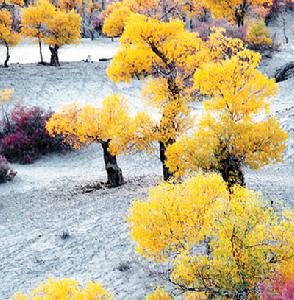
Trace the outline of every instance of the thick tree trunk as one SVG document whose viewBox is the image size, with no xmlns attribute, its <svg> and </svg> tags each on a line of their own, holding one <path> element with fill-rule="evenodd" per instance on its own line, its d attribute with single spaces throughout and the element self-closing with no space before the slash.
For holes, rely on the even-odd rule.
<svg viewBox="0 0 294 300">
<path fill-rule="evenodd" d="M 49 46 L 49 49 L 51 53 L 50 65 L 53 66 L 60 66 L 58 55 L 58 50 L 59 48 L 56 44 L 53 48 L 53 46 Z"/>
<path fill-rule="evenodd" d="M 44 64 L 43 56 L 42 51 L 42 43 L 40 38 L 38 41 L 39 46 L 40 58 L 41 59 L 40 63 L 43 64 Z"/>
<path fill-rule="evenodd" d="M 167 144 L 166 146 L 163 142 L 159 142 L 160 146 L 160 160 L 162 164 L 163 168 L 163 177 L 165 181 L 166 181 L 173 177 L 173 175 L 169 170 L 166 165 L 166 159 L 167 161 L 166 154 Z M 169 145 L 173 144 L 175 142 L 172 140 L 170 140 L 168 144 Z"/>
<path fill-rule="evenodd" d="M 109 151 L 109 142 L 111 141 L 107 141 L 101 143 L 103 149 L 104 155 L 105 168 L 107 173 L 107 183 L 108 183 L 110 187 L 116 187 L 121 186 L 124 182 L 124 181 L 121 169 L 119 168 L 116 160 L 116 156 L 111 154 Z"/>
<path fill-rule="evenodd" d="M 241 164 L 237 158 L 233 156 L 230 156 L 220 162 L 221 165 L 219 170 L 224 180 L 227 182 L 229 189 L 235 185 L 237 184 L 241 186 L 245 186 L 245 181 L 243 172 L 241 168 Z"/>
<path fill-rule="evenodd" d="M 6 50 L 6 58 L 4 62 L 4 67 L 7 68 L 8 66 L 8 62 L 10 58 L 9 47 L 10 46 L 6 43 L 5 42 Z"/>
</svg>

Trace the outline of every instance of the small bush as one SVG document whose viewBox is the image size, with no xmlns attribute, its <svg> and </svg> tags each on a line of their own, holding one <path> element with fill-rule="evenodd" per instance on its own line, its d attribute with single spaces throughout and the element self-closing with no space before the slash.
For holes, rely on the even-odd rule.
<svg viewBox="0 0 294 300">
<path fill-rule="evenodd" d="M 255 20 L 250 22 L 249 25 L 247 33 L 246 40 L 250 47 L 256 50 L 263 50 L 269 48 L 272 44 L 272 39 L 270 38 L 269 31 L 265 24 L 266 23 L 262 20 Z"/>
<path fill-rule="evenodd" d="M 13 179 L 16 175 L 16 171 L 15 173 L 10 167 L 6 158 L 0 155 L 0 183 L 5 183 L 5 182 L 13 180 Z"/>
<path fill-rule="evenodd" d="M 66 300 L 70 299 L 75 300 L 83 299 L 92 300 L 99 300 L 97 299 L 106 300 L 114 300 L 110 293 L 103 288 L 101 284 L 92 282 L 87 283 L 83 290 L 80 290 L 79 285 L 75 280 L 71 279 L 67 279 L 55 280 L 50 278 L 47 282 L 36 287 L 32 292 L 27 295 L 25 295 L 18 293 L 10 300 L 23 300 L 28 299 L 32 300 L 51 299 Z"/>
<path fill-rule="evenodd" d="M 69 145 L 63 142 L 63 138 L 61 136 L 51 137 L 46 130 L 46 123 L 52 115 L 53 111 L 46 111 L 38 107 L 27 108 L 22 106 L 17 106 L 8 114 L 6 119 L 2 120 L 0 134 L 0 154 L 4 155 L 9 161 L 24 163 L 31 163 L 39 157 L 48 153 L 57 152 L 62 152 L 69 149 Z"/>
</svg>

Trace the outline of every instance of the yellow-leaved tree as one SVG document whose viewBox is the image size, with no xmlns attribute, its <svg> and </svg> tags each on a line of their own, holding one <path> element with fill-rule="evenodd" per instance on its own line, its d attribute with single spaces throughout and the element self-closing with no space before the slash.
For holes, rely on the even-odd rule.
<svg viewBox="0 0 294 300">
<path fill-rule="evenodd" d="M 205 1 L 195 0 L 125 0 L 118 2 L 114 2 L 109 5 L 101 15 L 104 20 L 103 32 L 107 35 L 113 37 L 120 36 L 123 32 L 128 20 L 132 15 L 137 13 L 166 22 L 173 19 L 178 18 L 187 23 L 188 27 L 190 26 L 190 20 L 194 17 L 200 15 L 203 11 L 203 7 L 205 7 Z"/>
<path fill-rule="evenodd" d="M 10 47 L 16 46 L 19 42 L 21 38 L 20 34 L 13 30 L 13 26 L 12 28 L 13 22 L 12 17 L 10 11 L 6 9 L 1 9 L 0 12 L 0 45 L 1 45 L 5 46 L 6 50 L 6 57 L 4 63 L 4 67 L 8 67 L 8 62 L 10 58 Z"/>
<path fill-rule="evenodd" d="M 224 37 L 222 29 L 215 29 L 207 41 L 203 41 L 197 34 L 187 31 L 183 22 L 176 20 L 166 23 L 140 15 L 133 15 L 129 20 L 120 39 L 121 48 L 112 60 L 107 72 L 108 76 L 115 82 L 123 81 L 128 82 L 135 78 L 140 79 L 147 78 L 143 92 L 148 104 L 159 111 L 161 117 L 159 121 L 154 123 L 153 127 L 148 131 L 151 135 L 146 135 L 145 139 L 151 142 L 158 142 L 160 146 L 160 159 L 163 165 L 163 175 L 165 180 L 169 179 L 171 174 L 166 166 L 166 147 L 170 145 L 191 126 L 190 110 L 187 103 L 198 100 L 197 91 L 193 86 L 193 75 L 202 65 L 209 62 L 220 61 L 237 53 L 244 48 L 241 40 Z"/>
<path fill-rule="evenodd" d="M 114 299 L 110 293 L 104 289 L 100 283 L 88 282 L 82 290 L 79 287 L 78 282 L 72 279 L 65 279 L 57 280 L 49 278 L 47 282 L 39 285 L 32 291 L 27 294 L 18 293 L 13 296 L 10 300 L 35 300 L 50 299 L 67 300 L 71 299 L 76 300 L 95 300 L 99 299 L 104 300 L 112 300 Z"/>
<path fill-rule="evenodd" d="M 91 23 L 94 15 L 97 10 L 101 7 L 100 3 L 96 1 L 94 2 L 91 0 L 58 0 L 57 3 L 57 7 L 62 10 L 69 12 L 73 10 L 78 13 L 81 17 L 81 25 L 82 37 L 85 37 L 86 33 L 87 29 L 92 36 L 94 34 L 93 33 L 91 29 Z"/>
<path fill-rule="evenodd" d="M 101 110 L 88 104 L 81 107 L 75 104 L 65 107 L 62 111 L 53 115 L 46 125 L 48 132 L 52 135 L 57 135 L 61 134 L 65 137 L 65 141 L 78 149 L 82 146 L 94 143 L 98 143 L 102 145 L 104 156 L 105 168 L 107 172 L 107 182 L 112 187 L 120 186 L 124 181 L 121 170 L 118 166 L 116 156 L 123 153 L 127 152 L 131 149 L 134 142 L 139 143 L 137 139 L 140 139 L 139 124 L 144 122 L 144 114 L 138 114 L 135 118 L 131 118 L 129 113 L 128 104 L 125 98 L 117 94 L 115 94 L 104 99 Z"/>
<path fill-rule="evenodd" d="M 273 0 L 205 0 L 206 5 L 211 11 L 213 15 L 217 18 L 221 18 L 225 17 L 228 21 L 238 25 L 238 27 L 243 26 L 245 19 L 248 15 L 250 11 L 254 10 L 256 7 L 260 11 L 264 11 L 264 10 L 269 11 L 273 3 Z M 263 16 L 265 13 L 263 12 Z"/>
<path fill-rule="evenodd" d="M 103 33 L 107 35 L 107 36 L 114 37 L 121 36 L 127 21 L 132 14 L 133 13 L 131 9 L 126 5 L 125 6 L 123 2 L 114 2 L 107 6 L 107 7 L 101 14 L 102 19 L 104 20 L 104 24 L 102 29 Z"/>
<path fill-rule="evenodd" d="M 59 63 L 58 50 L 64 45 L 69 44 L 78 43 L 80 39 L 80 28 L 81 18 L 79 14 L 72 10 L 68 12 L 56 10 L 53 17 L 49 18 L 46 24 L 46 34 L 43 42 L 49 45 L 49 49 L 51 53 L 51 57 L 50 64 L 53 66 L 58 66 L 61 64 Z"/>
<path fill-rule="evenodd" d="M 276 83 L 256 69 L 260 60 L 260 55 L 248 50 L 244 50 L 237 55 L 223 62 L 204 65 L 201 69 L 196 72 L 194 78 L 194 85 L 201 93 L 210 98 L 204 102 L 204 115 L 194 136 L 192 137 L 184 136 L 167 149 L 167 166 L 180 177 L 188 171 L 217 171 L 221 173 L 224 179 L 231 186 L 236 184 L 245 185 L 242 166 L 247 166 L 254 169 L 258 169 L 272 162 L 281 162 L 287 135 L 280 126 L 276 118 L 269 115 L 269 106 L 268 97 L 275 95 L 277 88 Z"/>
<path fill-rule="evenodd" d="M 280 215 L 257 193 L 236 185 L 229 192 L 226 182 L 218 175 L 211 173 L 192 177 L 180 184 L 162 183 L 157 187 L 151 188 L 147 201 L 137 200 L 133 202 L 128 219 L 132 238 L 136 244 L 138 253 L 159 263 L 169 261 L 170 281 L 184 291 L 196 294 L 187 294 L 187 299 L 245 299 L 257 299 L 259 285 L 264 279 L 273 277 L 282 264 L 293 259 L 294 243 L 294 213 L 286 212 Z M 169 299 L 166 294 L 164 299 Z"/>
<path fill-rule="evenodd" d="M 52 19 L 56 12 L 55 7 L 47 0 L 38 0 L 35 4 L 23 9 L 23 13 L 21 19 L 21 31 L 22 35 L 27 37 L 34 38 L 37 40 L 39 47 L 40 54 L 41 64 L 44 64 L 44 61 L 42 51 L 42 43 L 47 33 L 47 25 L 51 19 Z"/>
</svg>

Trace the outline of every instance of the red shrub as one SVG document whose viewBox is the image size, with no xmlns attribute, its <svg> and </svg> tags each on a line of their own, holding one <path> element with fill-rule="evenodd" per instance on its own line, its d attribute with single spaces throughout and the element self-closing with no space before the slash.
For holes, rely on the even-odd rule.
<svg viewBox="0 0 294 300">
<path fill-rule="evenodd" d="M 0 136 L 0 153 L 5 156 L 8 160 L 23 163 L 31 163 L 40 156 L 52 152 L 60 152 L 69 149 L 68 145 L 64 143 L 62 137 L 59 136 L 55 137 L 51 137 L 48 133 L 45 126 L 48 119 L 49 119 L 53 112 L 49 111 L 47 112 L 38 107 L 27 108 L 20 106 L 14 108 L 8 116 L 7 120 L 3 120 Z"/>
</svg>

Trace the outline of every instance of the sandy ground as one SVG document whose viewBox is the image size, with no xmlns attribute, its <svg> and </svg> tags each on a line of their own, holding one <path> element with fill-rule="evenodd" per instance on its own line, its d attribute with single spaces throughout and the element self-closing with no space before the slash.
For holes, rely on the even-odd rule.
<svg viewBox="0 0 294 300">
<path fill-rule="evenodd" d="M 47 156 L 28 166 L 12 165 L 19 173 L 13 182 L 0 186 L 0 299 L 7 299 L 18 290 L 26 291 L 49 277 L 73 277 L 83 283 L 90 279 L 100 281 L 120 300 L 140 300 L 158 284 L 166 285 L 164 267 L 160 268 L 142 259 L 135 253 L 134 246 L 130 240 L 126 218 L 129 207 L 134 198 L 146 196 L 149 187 L 156 184 L 160 180 L 161 168 L 157 155 L 148 156 L 141 154 L 119 157 L 119 162 L 127 182 L 123 187 L 109 190 L 102 189 L 89 193 L 82 193 L 81 186 L 106 179 L 101 150 L 97 144 L 82 150 L 83 151 Z M 120 92 L 128 97 L 132 113 L 146 109 L 139 98 L 140 83 L 136 82 L 131 86 L 121 84 L 116 85 L 109 81 L 105 73 L 107 63 L 97 63 L 72 62 L 63 64 L 60 68 L 45 67 L 33 64 L 19 65 L 15 64 L 7 69 L 0 69 L 0 88 L 15 88 L 15 93 L 12 104 L 37 105 L 47 108 L 57 109 L 64 104 L 74 101 L 91 103 L 99 105 L 104 97 L 114 92 Z M 279 84 L 280 92 L 273 102 L 272 108 L 273 114 L 280 118 L 282 124 L 289 134 L 289 140 L 284 163 L 267 167 L 260 171 L 246 170 L 246 179 L 249 187 L 261 191 L 268 197 L 274 201 L 277 207 L 294 206 L 293 192 L 294 150 L 294 78 Z M 263 61 L 261 69 L 270 75 L 280 66 L 294 58 L 293 37 L 290 46 L 282 45 L 281 52 L 274 55 L 272 59 Z M 20 61 L 28 49 L 23 46 L 19 53 Z M 68 234 L 67 239 L 61 237 Z"/>
<path fill-rule="evenodd" d="M 68 45 L 62 46 L 59 50 L 59 57 L 61 61 L 79 61 L 86 60 L 90 54 L 92 61 L 98 61 L 102 58 L 110 58 L 117 52 L 119 45 L 117 41 L 113 41 L 108 38 L 101 38 L 93 41 L 89 39 L 82 39 L 80 43 L 73 45 Z M 11 47 L 10 52 L 11 57 L 8 63 L 15 64 L 23 64 L 34 63 L 40 61 L 39 46 L 30 39 L 25 39 L 16 47 Z M 50 62 L 50 53 L 48 45 L 43 45 L 42 50 L 44 61 Z M 0 47 L 0 63 L 4 62 L 5 57 L 6 53 L 4 47 Z"/>
</svg>

